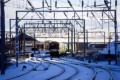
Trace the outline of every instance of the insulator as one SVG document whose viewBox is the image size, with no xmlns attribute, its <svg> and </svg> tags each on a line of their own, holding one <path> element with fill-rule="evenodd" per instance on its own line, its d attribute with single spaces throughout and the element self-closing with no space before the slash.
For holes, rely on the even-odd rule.
<svg viewBox="0 0 120 80">
<path fill-rule="evenodd" d="M 82 0 L 82 8 L 84 5 L 84 1 Z"/>
<path fill-rule="evenodd" d="M 68 0 L 69 5 L 72 7 L 72 5 L 70 1 Z"/>
<path fill-rule="evenodd" d="M 32 6 L 31 2 L 28 0 L 27 1 L 30 6 Z"/>
<path fill-rule="evenodd" d="M 66 13 L 64 11 L 64 15 L 67 17 Z"/>
<path fill-rule="evenodd" d="M 94 3 L 94 7 L 96 7 L 96 0 Z"/>
<path fill-rule="evenodd" d="M 54 13 L 54 20 L 55 18 L 55 11 Z"/>
<path fill-rule="evenodd" d="M 57 7 L 57 0 L 55 2 L 55 7 Z"/>
<path fill-rule="evenodd" d="M 89 14 L 87 11 L 87 16 L 88 18 Z"/>
<path fill-rule="evenodd" d="M 44 0 L 42 2 L 42 6 L 44 9 Z"/>
<path fill-rule="evenodd" d="M 105 5 L 108 7 L 108 2 L 109 4 L 108 0 L 104 0 Z"/>
<path fill-rule="evenodd" d="M 117 0 L 115 0 L 115 6 L 117 6 Z"/>
<path fill-rule="evenodd" d="M 103 17 L 103 11 L 102 13 L 102 19 Z"/>
</svg>

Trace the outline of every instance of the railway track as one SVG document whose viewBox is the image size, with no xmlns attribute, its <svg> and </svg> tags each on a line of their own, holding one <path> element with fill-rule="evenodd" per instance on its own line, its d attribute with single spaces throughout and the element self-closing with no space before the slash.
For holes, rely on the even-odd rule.
<svg viewBox="0 0 120 80">
<path fill-rule="evenodd" d="M 76 62 L 73 61 L 69 61 L 69 60 L 64 60 L 66 63 L 64 63 L 64 65 L 66 65 L 66 63 L 68 63 L 69 62 L 69 64 L 79 65 L 82 64 L 82 66 L 87 67 L 93 70 L 94 73 L 93 77 L 90 80 L 97 80 L 97 77 L 99 74 L 98 68 L 99 70 L 102 70 L 100 72 L 103 72 L 103 74 L 106 72 L 109 76 L 108 80 L 115 80 L 113 78 L 112 72 L 109 69 L 98 66 L 91 66 L 87 64 L 84 64 L 84 63 L 79 63 L 79 62 L 76 63 Z M 73 77 L 78 74 L 79 72 L 78 72 L 78 69 L 74 67 L 73 67 L 73 65 L 69 65 L 69 66 L 72 66 L 73 68 L 77 71 L 76 74 L 73 75 L 74 75 L 68 78 L 68 80 L 71 80 L 72 78 Z M 58 75 L 53 78 L 60 76 L 62 74 Z M 58 60 L 58 61 L 63 60 L 63 59 Z M 104 79 L 102 78 L 99 80 Z M 68 61 L 68 62 L 65 61 Z M 60 64 L 60 63 L 59 63 Z M 62 64 L 63 64 L 63 63 Z M 68 64 L 67 65 L 68 65 Z M 52 79 L 52 78 L 51 78 Z"/>
<path fill-rule="evenodd" d="M 78 74 L 78 69 L 75 67 L 68 64 L 62 63 L 53 62 L 56 64 L 62 67 L 63 69 L 64 67 L 64 72 L 63 70 L 62 74 L 60 74 L 54 77 L 50 78 L 50 80 L 59 80 L 57 79 L 64 80 L 71 80 L 71 78 L 77 74 Z M 70 71 L 74 71 L 74 73 L 70 75 L 68 75 L 67 76 L 67 72 L 69 72 Z M 69 71 L 68 70 L 67 68 L 69 68 Z M 69 74 L 71 73 L 68 73 Z"/>
<path fill-rule="evenodd" d="M 98 80 L 97 77 L 99 74 L 98 71 L 96 70 L 96 67 L 97 69 L 101 69 L 102 71 L 99 71 L 102 72 L 102 76 L 105 71 L 108 74 L 109 77 L 108 77 L 108 79 L 105 79 L 105 80 L 115 80 L 113 79 L 113 75 L 112 72 L 108 69 L 101 66 L 92 66 L 93 65 L 85 64 L 86 63 L 74 62 L 74 61 L 71 61 L 71 60 L 69 61 L 69 60 L 61 59 L 61 60 L 64 60 L 67 61 L 68 63 L 70 63 L 70 64 L 74 64 L 74 65 L 82 65 L 86 67 L 89 67 L 89 68 L 93 69 L 94 72 L 94 76 L 90 80 Z M 99 78 L 99 80 L 102 80 L 103 78 L 101 77 L 101 79 Z M 106 75 L 106 74 L 105 74 Z M 101 76 L 101 75 L 100 76 Z"/>
<path fill-rule="evenodd" d="M 21 64 L 27 64 L 33 67 L 32 68 L 32 69 L 28 71 L 17 76 L 12 77 L 8 79 L 5 80 L 13 80 L 20 77 L 28 74 L 33 71 L 39 66 L 43 63 L 40 62 L 39 64 L 33 65 L 32 62 L 28 63 L 22 63 L 24 62 L 20 63 Z M 33 60 L 33 59 L 32 58 L 32 60 Z M 34 64 L 35 64 L 35 63 L 34 62 Z M 37 66 L 36 67 L 36 65 L 37 65 Z"/>
<path fill-rule="evenodd" d="M 105 80 L 114 80 L 113 77 L 112 72 L 109 70 L 105 68 L 101 67 L 94 67 L 100 70 L 100 74 L 99 73 L 98 71 L 97 74 L 97 75 L 101 75 L 101 74 L 104 75 L 108 76 L 109 77 Z M 103 76 L 99 77 L 100 78 L 95 80 L 100 80 L 105 78 L 105 76 L 101 77 Z M 96 69 L 96 71 L 97 71 L 97 70 Z M 97 78 L 97 77 L 96 76 L 96 78 Z"/>
<path fill-rule="evenodd" d="M 67 62 L 62 59 L 58 59 L 56 60 L 64 63 L 61 63 L 65 65 L 72 66 L 76 71 L 76 73 L 71 76 L 70 77 L 65 79 L 60 79 L 63 80 L 75 80 L 73 79 L 78 80 L 89 80 L 88 78 L 84 79 L 79 79 L 82 77 L 81 74 L 82 76 L 83 74 L 84 73 L 85 76 L 86 75 L 88 74 L 87 72 L 86 74 L 84 72 L 82 73 L 80 74 L 79 68 L 80 70 L 79 66 L 80 68 L 80 65 L 75 63 L 69 62 Z M 91 77 L 93 79 L 89 79 L 91 80 L 95 80 L 96 72 L 95 73 L 94 69 L 87 67 L 89 66 L 81 65 L 81 69 L 84 67 L 85 68 L 89 70 L 91 70 L 89 71 L 95 74 Z M 74 77 L 76 76 L 81 76 L 79 77 Z M 57 80 L 56 78 L 55 80 Z"/>
<path fill-rule="evenodd" d="M 31 64 L 35 64 L 37 63 L 33 63 L 29 64 L 30 63 L 26 63 L 33 66 L 31 67 L 33 67 L 33 69 L 27 72 L 17 76 L 7 79 L 5 80 L 15 80 L 13 79 L 21 80 L 19 78 L 31 73 L 34 71 L 35 73 L 35 71 L 39 72 L 37 71 L 41 71 L 43 70 L 40 70 L 38 69 L 40 65 L 41 66 L 45 68 L 45 69 L 42 71 L 46 70 L 51 66 L 49 65 L 53 65 L 60 68 L 61 69 L 60 73 L 56 74 L 49 78 L 47 79 L 49 80 L 58 76 L 64 73 L 65 72 L 64 68 L 60 66 L 57 64 L 52 63 L 46 60 L 43 60 L 49 64 L 46 66 L 42 64 L 40 60 L 38 59 L 35 60 L 40 62 L 37 66 L 35 66 Z"/>
<path fill-rule="evenodd" d="M 51 76 L 52 77 L 50 77 L 45 80 L 51 80 L 63 74 L 64 72 L 65 74 L 65 68 L 59 65 L 48 60 L 43 59 L 43 61 L 49 62 L 48 67 L 47 65 L 47 69 L 50 65 L 50 64 L 60 68 L 62 70 L 60 72 L 56 74 Z M 46 76 L 47 76 L 47 75 L 46 74 Z"/>
<path fill-rule="evenodd" d="M 49 80 L 103 80 L 101 79 L 110 80 L 114 80 L 113 75 L 111 71 L 111 69 L 100 66 L 90 65 L 86 63 L 82 63 L 78 61 L 63 59 L 59 58 L 61 59 L 54 59 L 52 60 L 42 59 L 37 58 L 35 59 L 30 60 L 34 62 L 33 63 L 29 62 L 31 63 L 24 63 L 22 64 L 27 64 L 31 66 L 32 68 L 32 70 L 29 70 L 29 71 L 17 76 L 7 79 L 5 80 L 12 80 L 16 79 L 20 80 L 19 78 L 29 74 L 36 73 L 35 77 L 36 76 L 40 74 L 38 71 L 42 71 L 41 77 L 42 75 L 43 74 L 47 74 L 47 73 L 47 69 L 48 71 L 53 68 L 51 67 L 53 66 L 55 66 L 53 67 L 59 69 L 58 73 L 56 70 L 56 73 L 50 75 L 49 77 L 46 75 L 46 77 L 44 77 L 44 79 Z M 86 68 L 87 70 L 91 70 L 88 72 L 91 72 L 91 75 L 87 75 L 83 72 L 80 71 L 80 67 L 81 69 Z M 88 78 L 81 79 L 81 78 L 82 77 L 85 77 L 85 74 Z M 101 75 L 106 75 L 108 76 L 104 76 L 108 78 L 103 78 L 105 77 L 100 75 L 103 74 Z M 41 68 L 42 66 L 43 67 L 42 69 L 44 70 L 41 70 Z M 81 76 L 80 78 L 77 76 Z"/>
<path fill-rule="evenodd" d="M 63 74 L 64 72 L 65 74 L 65 69 L 62 67 L 54 63 L 52 64 L 56 65 L 62 69 L 63 70 L 59 73 L 47 79 L 47 80 L 51 80 Z"/>
<path fill-rule="evenodd" d="M 53 62 L 53 61 L 43 59 L 46 61 L 48 61 L 57 66 L 61 68 L 63 70 L 59 72 L 61 73 L 59 73 L 47 79 L 48 80 L 53 80 L 58 77 L 64 74 L 65 72 L 65 68 L 62 66 L 61 65 L 62 63 Z"/>
<path fill-rule="evenodd" d="M 77 68 L 79 72 L 78 72 L 79 73 L 73 76 L 73 77 L 67 80 L 89 80 L 87 77 L 91 77 L 92 79 L 90 79 L 90 80 L 94 80 L 94 78 L 96 76 L 96 72 L 94 71 L 94 69 L 90 68 L 88 66 L 78 65 L 78 64 L 70 63 L 69 65 L 71 65 Z M 89 73 L 86 72 L 84 71 L 84 72 L 82 70 L 80 70 L 80 67 L 81 69 L 84 69 L 89 71 Z M 87 74 L 89 74 L 91 73 L 95 75 L 92 75 L 92 77 Z M 84 79 L 82 77 L 84 77 Z M 86 76 L 88 76 L 86 77 Z M 86 78 L 85 77 L 86 77 Z"/>
</svg>

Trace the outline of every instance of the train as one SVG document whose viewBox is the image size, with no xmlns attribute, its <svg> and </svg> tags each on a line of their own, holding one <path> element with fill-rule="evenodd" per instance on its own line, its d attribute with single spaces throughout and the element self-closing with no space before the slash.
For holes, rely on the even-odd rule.
<svg viewBox="0 0 120 80">
<path fill-rule="evenodd" d="M 60 56 L 59 53 L 59 43 L 55 41 L 53 41 L 49 43 L 49 52 L 51 57 L 59 57 Z"/>
<path fill-rule="evenodd" d="M 41 54 L 39 55 L 43 54 L 48 56 L 49 55 L 51 57 L 57 57 L 64 56 L 66 50 L 66 46 L 65 45 L 67 44 L 57 42 L 55 41 L 45 41 L 44 43 L 36 45 L 38 46 L 34 48 L 31 48 L 31 52 L 30 53 L 34 55 L 35 54 Z"/>
</svg>

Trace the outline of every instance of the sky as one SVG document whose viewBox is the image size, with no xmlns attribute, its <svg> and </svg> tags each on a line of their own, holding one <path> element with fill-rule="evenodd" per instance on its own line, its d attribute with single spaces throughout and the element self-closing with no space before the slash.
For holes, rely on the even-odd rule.
<svg viewBox="0 0 120 80">
<path fill-rule="evenodd" d="M 26 1 L 28 0 L 10 0 L 9 2 L 5 4 L 5 19 L 6 29 L 8 32 L 9 28 L 9 19 L 15 18 L 15 14 L 16 10 L 25 10 L 26 8 L 30 9 L 30 7 L 28 3 Z M 87 17 L 87 13 L 84 13 L 83 16 L 84 19 L 85 17 L 86 21 L 86 29 L 90 31 L 104 31 L 108 32 L 107 28 L 108 29 L 107 25 L 108 27 L 108 23 L 105 21 L 102 29 L 100 25 L 98 22 L 99 20 L 102 25 L 102 21 L 100 21 L 101 15 L 101 13 L 94 13 L 94 14 L 98 19 L 98 21 L 96 21 L 96 19 L 89 13 L 88 12 L 89 16 L 90 17 Z M 95 0 L 84 0 L 84 10 L 89 10 L 87 9 L 92 10 L 97 8 L 86 7 L 89 6 L 93 6 Z M 83 0 L 70 0 L 70 1 L 72 5 L 75 10 L 81 10 L 81 1 Z M 67 1 L 68 0 L 57 0 L 57 7 L 70 7 L 70 6 Z M 41 8 L 42 6 L 42 1 L 44 0 L 29 0 L 35 8 Z M 120 0 L 117 0 L 118 1 L 117 12 L 118 29 L 119 32 L 120 30 L 119 28 L 120 24 L 120 18 L 119 20 L 120 15 L 120 11 L 118 10 L 120 7 Z M 52 3 L 52 10 L 65 10 L 65 8 L 58 8 L 60 9 L 56 8 L 55 9 L 55 4 L 56 0 L 51 0 L 52 1 L 51 5 Z M 62 13 L 58 14 L 60 13 L 56 13 L 56 17 L 59 18 L 66 18 L 64 14 Z M 96 0 L 96 4 L 99 5 L 104 4 L 104 0 Z M 110 22 L 110 31 L 113 32 L 114 30 L 114 26 L 113 22 Z M 45 15 L 50 18 L 53 18 L 54 17 L 53 14 L 48 13 L 48 14 L 46 13 Z M 26 17 L 32 17 L 36 18 L 34 17 L 38 15 L 35 14 L 30 14 Z M 69 18 L 70 18 L 74 15 L 73 14 L 69 13 L 66 13 Z M 116 9 L 113 6 L 114 6 L 114 2 L 115 0 L 112 0 L 112 5 L 112 9 Z M 48 6 L 50 4 L 50 0 L 46 0 L 48 2 Z M 20 15 L 19 17 L 22 17 L 25 13 L 21 14 Z M 74 10 L 71 8 L 66 8 L 68 10 Z M 78 13 L 81 18 L 82 14 L 80 13 Z M 12 25 L 16 24 L 15 23 L 13 20 Z M 46 3 L 45 5 L 44 3 L 45 7 L 47 7 Z M 47 9 L 45 8 L 45 10 L 49 10 Z M 105 14 L 104 17 L 105 18 L 106 18 Z M 107 0 L 109 1 L 111 0 Z"/>
</svg>

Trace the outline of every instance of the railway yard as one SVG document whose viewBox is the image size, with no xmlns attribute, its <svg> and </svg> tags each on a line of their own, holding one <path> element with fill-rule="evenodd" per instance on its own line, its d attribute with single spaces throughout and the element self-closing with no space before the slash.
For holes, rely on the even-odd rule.
<svg viewBox="0 0 120 80">
<path fill-rule="evenodd" d="M 120 5 L 120 0 L 0 0 L 0 74 L 0 80 L 120 80 L 120 9 L 119 11 Z"/>
</svg>

